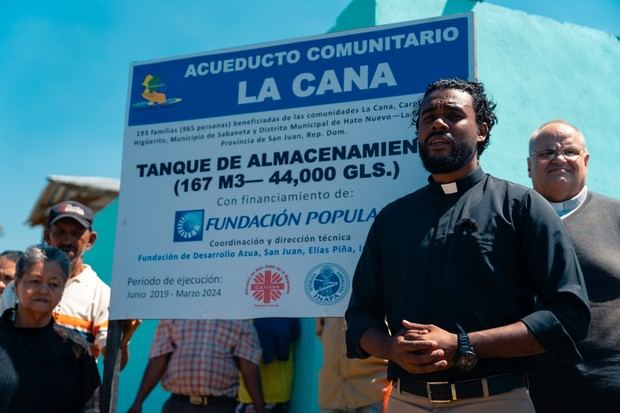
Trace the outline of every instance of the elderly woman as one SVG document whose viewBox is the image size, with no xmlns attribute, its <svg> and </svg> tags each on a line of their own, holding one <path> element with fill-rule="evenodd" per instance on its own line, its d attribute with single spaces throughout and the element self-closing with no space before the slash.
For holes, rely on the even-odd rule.
<svg viewBox="0 0 620 413">
<path fill-rule="evenodd" d="M 28 248 L 16 263 L 15 286 L 18 302 L 15 309 L 6 310 L 0 319 L 0 413 L 44 413 L 65 413 L 97 411 L 94 406 L 100 380 L 95 361 L 89 354 L 87 348 L 74 333 L 55 325 L 51 313 L 60 300 L 70 269 L 70 262 L 66 254 L 58 248 L 38 244 Z"/>
</svg>

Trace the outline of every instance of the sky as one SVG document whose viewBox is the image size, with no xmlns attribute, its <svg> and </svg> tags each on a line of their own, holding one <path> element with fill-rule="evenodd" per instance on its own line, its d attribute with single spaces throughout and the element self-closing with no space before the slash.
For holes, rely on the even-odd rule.
<svg viewBox="0 0 620 413">
<path fill-rule="evenodd" d="M 49 175 L 98 176 L 120 178 L 122 141 L 130 63 L 325 33 L 333 26 L 340 12 L 349 4 L 350 0 L 177 0 L 173 1 L 73 0 L 41 1 L 1 0 L 0 5 L 0 103 L 0 175 L 3 181 L 3 195 L 0 210 L 0 250 L 21 249 L 40 240 L 40 228 L 31 229 L 25 223 Z M 488 2 L 598 29 L 620 35 L 620 0 L 564 0 L 560 2 L 545 0 L 488 0 Z"/>
</svg>

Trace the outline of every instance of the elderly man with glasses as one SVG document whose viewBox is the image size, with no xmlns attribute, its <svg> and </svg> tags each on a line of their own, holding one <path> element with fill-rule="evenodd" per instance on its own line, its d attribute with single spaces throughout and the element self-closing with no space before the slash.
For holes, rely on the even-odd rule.
<svg viewBox="0 0 620 413">
<path fill-rule="evenodd" d="M 620 402 L 620 201 L 589 191 L 586 185 L 587 168 L 590 157 L 583 134 L 574 126 L 562 120 L 555 120 L 544 124 L 532 134 L 529 145 L 528 170 L 535 190 L 548 200 L 560 216 L 573 242 L 583 273 L 591 303 L 591 324 L 588 336 L 579 346 L 584 360 L 575 364 L 562 362 L 547 356 L 542 356 L 540 366 L 530 377 L 531 392 L 537 412 L 581 412 L 589 410 L 599 412 L 618 412 Z"/>
</svg>

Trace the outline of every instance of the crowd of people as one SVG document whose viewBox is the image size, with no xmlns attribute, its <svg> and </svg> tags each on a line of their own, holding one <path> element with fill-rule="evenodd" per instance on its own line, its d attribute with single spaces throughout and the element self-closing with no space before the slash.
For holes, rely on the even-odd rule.
<svg viewBox="0 0 620 413">
<path fill-rule="evenodd" d="M 480 157 L 490 143 L 491 130 L 497 121 L 494 102 L 488 98 L 481 82 L 444 78 L 429 85 L 412 113 L 422 163 L 429 174 L 429 184 L 385 206 L 372 223 L 353 278 L 353 292 L 344 318 L 317 318 L 316 330 L 323 347 L 323 365 L 318 379 L 320 413 L 466 412 L 617 412 L 620 394 L 620 202 L 589 190 L 586 181 L 590 157 L 582 131 L 564 120 L 547 121 L 530 135 L 527 167 L 533 190 L 487 174 L 480 167 Z M 51 208 L 42 244 L 0 254 L 0 412 L 98 412 L 100 379 L 96 359 L 105 354 L 110 290 L 82 257 L 96 242 L 92 210 L 78 201 L 65 201 Z M 157 327 L 145 371 L 129 413 L 142 413 L 144 401 L 159 382 L 170 395 L 161 410 L 166 413 L 286 413 L 290 407 L 294 366 L 293 346 L 300 333 L 299 319 L 293 318 L 245 320 L 161 320 Z M 121 365 L 128 363 L 128 340 L 121 341 Z"/>
</svg>

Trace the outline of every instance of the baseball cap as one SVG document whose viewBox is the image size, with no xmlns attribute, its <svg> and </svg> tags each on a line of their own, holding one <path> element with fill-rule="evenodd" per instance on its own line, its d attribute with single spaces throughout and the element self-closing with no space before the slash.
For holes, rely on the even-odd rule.
<svg viewBox="0 0 620 413">
<path fill-rule="evenodd" d="M 86 228 L 91 228 L 93 220 L 93 214 L 90 208 L 76 201 L 66 201 L 57 204 L 52 207 L 49 214 L 48 222 L 48 226 L 50 226 L 62 218 L 71 218 L 77 221 Z"/>
</svg>

